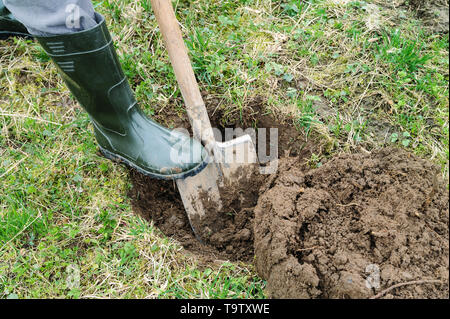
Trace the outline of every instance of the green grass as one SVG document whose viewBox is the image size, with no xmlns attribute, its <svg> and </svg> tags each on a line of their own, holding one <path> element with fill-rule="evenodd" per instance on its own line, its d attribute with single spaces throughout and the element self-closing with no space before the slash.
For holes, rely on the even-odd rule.
<svg viewBox="0 0 450 319">
<path fill-rule="evenodd" d="M 0 297 L 132 298 L 137 297 L 162 298 L 190 297 L 223 298 L 264 298 L 264 281 L 258 278 L 252 265 L 219 261 L 207 265 L 183 252 L 179 244 L 133 213 L 127 193 L 131 186 L 125 169 L 98 156 L 88 117 L 74 101 L 43 50 L 35 42 L 13 39 L 0 43 Z M 362 147 L 369 150 L 382 145 L 397 145 L 441 165 L 443 176 L 447 178 L 449 156 L 448 35 L 431 34 L 411 12 L 392 8 L 388 1 L 255 1 L 182 0 L 174 3 L 201 87 L 209 99 L 217 99 L 227 115 L 242 110 L 257 98 L 263 98 L 269 112 L 292 115 L 299 131 L 316 136 L 329 144 L 325 154 L 314 154 L 310 162 L 317 165 L 322 157 Z M 162 119 L 166 108 L 176 109 L 181 116 L 185 116 L 182 99 L 149 3 L 145 0 L 105 0 L 94 2 L 98 11 L 106 16 L 126 75 L 146 113 Z M 73 268 L 81 274 L 79 286 L 70 284 L 75 276 Z"/>
</svg>

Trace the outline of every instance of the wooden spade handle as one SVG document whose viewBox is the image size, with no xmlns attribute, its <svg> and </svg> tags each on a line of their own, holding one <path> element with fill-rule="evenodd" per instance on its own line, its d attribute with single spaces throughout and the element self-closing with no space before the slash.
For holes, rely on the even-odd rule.
<svg viewBox="0 0 450 319">
<path fill-rule="evenodd" d="M 184 100 L 195 138 L 201 141 L 206 145 L 214 146 L 215 140 L 208 114 L 197 83 L 188 54 L 188 52 L 183 40 L 181 31 L 170 0 L 151 0 L 152 7 L 161 31 L 177 80 L 178 84 Z"/>
</svg>

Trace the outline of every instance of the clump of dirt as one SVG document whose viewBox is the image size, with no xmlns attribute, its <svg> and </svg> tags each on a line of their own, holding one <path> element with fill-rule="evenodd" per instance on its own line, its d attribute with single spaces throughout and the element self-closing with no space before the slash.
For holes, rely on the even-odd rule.
<svg viewBox="0 0 450 319">
<path fill-rule="evenodd" d="M 221 189 L 221 198 L 224 204 L 224 209 L 221 215 L 213 229 L 201 229 L 196 232 L 205 231 L 212 235 L 203 243 L 199 242 L 193 232 L 176 186 L 175 182 L 159 181 L 146 177 L 131 169 L 130 175 L 133 186 L 129 195 L 131 197 L 134 210 L 146 219 L 153 222 L 165 235 L 176 239 L 189 251 L 202 256 L 205 261 L 217 259 L 223 259 L 249 261 L 253 258 L 253 211 L 259 197 L 259 189 L 270 175 L 257 175 L 232 188 Z M 222 109 L 217 107 L 217 101 L 209 101 L 207 105 L 213 127 L 217 127 L 221 132 L 226 128 L 277 128 L 279 149 L 270 159 L 278 158 L 282 154 L 289 154 L 300 158 L 309 159 L 313 152 L 319 152 L 320 143 L 308 142 L 292 124 L 292 120 L 286 119 L 284 123 L 265 111 L 264 104 L 260 98 L 250 102 L 246 108 L 238 116 L 227 113 Z M 163 120 L 172 127 L 189 129 L 189 122 L 184 117 L 180 117 L 174 110 L 168 109 Z M 267 142 L 276 142 L 267 137 Z M 267 150 L 265 154 L 269 155 L 271 151 Z"/>
<path fill-rule="evenodd" d="M 418 16 L 425 21 L 426 24 L 432 27 L 433 31 L 438 33 L 442 32 L 447 33 L 449 32 L 449 0 L 409 0 L 408 2 L 410 7 L 417 12 Z"/>
<path fill-rule="evenodd" d="M 384 149 L 368 154 L 340 155 L 316 169 L 309 170 L 295 158 L 282 159 L 278 173 L 266 182 L 254 212 L 255 259 L 257 271 L 262 278 L 266 279 L 269 296 L 275 298 L 365 298 L 373 296 L 396 284 L 420 280 L 424 281 L 394 289 L 381 296 L 389 298 L 449 298 L 449 232 L 448 228 L 449 192 L 439 177 L 439 170 L 427 161 L 418 158 L 398 149 Z M 439 280 L 439 283 L 425 281 L 429 280 Z"/>
</svg>

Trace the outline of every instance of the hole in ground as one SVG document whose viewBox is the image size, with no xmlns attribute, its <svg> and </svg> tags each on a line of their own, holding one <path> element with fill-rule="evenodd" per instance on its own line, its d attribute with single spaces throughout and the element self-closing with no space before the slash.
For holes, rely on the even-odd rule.
<svg viewBox="0 0 450 319">
<path fill-rule="evenodd" d="M 264 175 L 250 187 L 240 189 L 235 191 L 236 199 L 243 195 L 252 199 L 247 207 L 239 207 L 239 202 L 234 200 L 229 214 L 223 214 L 223 230 L 212 235 L 209 244 L 203 244 L 198 241 L 192 231 L 178 191 L 175 182 L 154 180 L 130 169 L 130 176 L 133 186 L 129 194 L 131 198 L 134 211 L 150 221 L 166 235 L 179 241 L 184 248 L 193 253 L 210 259 L 224 259 L 246 261 L 251 261 L 253 257 L 253 210 L 257 203 L 259 195 L 259 189 L 270 176 Z M 293 125 L 294 120 L 290 118 L 277 119 L 267 111 L 261 98 L 250 102 L 248 107 L 243 110 L 238 114 L 230 114 L 213 104 L 207 105 L 213 127 L 217 127 L 223 132 L 225 127 L 260 128 L 278 128 L 278 136 L 279 156 L 295 156 L 301 159 L 309 159 L 311 155 L 319 147 L 313 141 L 307 142 L 304 136 Z M 169 115 L 165 118 L 172 122 L 172 127 L 190 128 L 188 121 L 168 111 Z"/>
</svg>

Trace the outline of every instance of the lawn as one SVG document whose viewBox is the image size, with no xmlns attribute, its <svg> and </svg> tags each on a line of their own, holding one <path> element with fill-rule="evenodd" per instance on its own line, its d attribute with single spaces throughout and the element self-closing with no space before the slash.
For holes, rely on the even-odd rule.
<svg viewBox="0 0 450 319">
<path fill-rule="evenodd" d="M 313 154 L 311 163 L 320 163 L 322 158 L 359 149 L 369 150 L 386 145 L 404 148 L 439 165 L 448 183 L 449 165 L 449 54 L 448 33 L 436 33 L 405 5 L 396 7 L 396 1 L 296 0 L 279 1 L 259 0 L 185 0 L 173 1 L 202 91 L 206 98 L 216 100 L 227 116 L 236 117 L 257 99 L 263 101 L 266 112 L 291 117 L 300 133 L 321 140 L 326 146 L 321 154 Z M 36 41 L 9 38 L 0 45 L 0 298 L 264 298 L 265 282 L 258 277 L 252 264 L 219 260 L 207 263 L 185 252 L 180 244 L 134 213 L 128 194 L 132 186 L 128 170 L 99 156 L 89 119 L 70 94 L 49 58 Z M 97 11 L 106 16 L 124 70 L 144 111 L 169 127 L 173 124 L 163 116 L 169 109 L 186 118 L 182 99 L 148 0 L 93 0 Z"/>
</svg>

